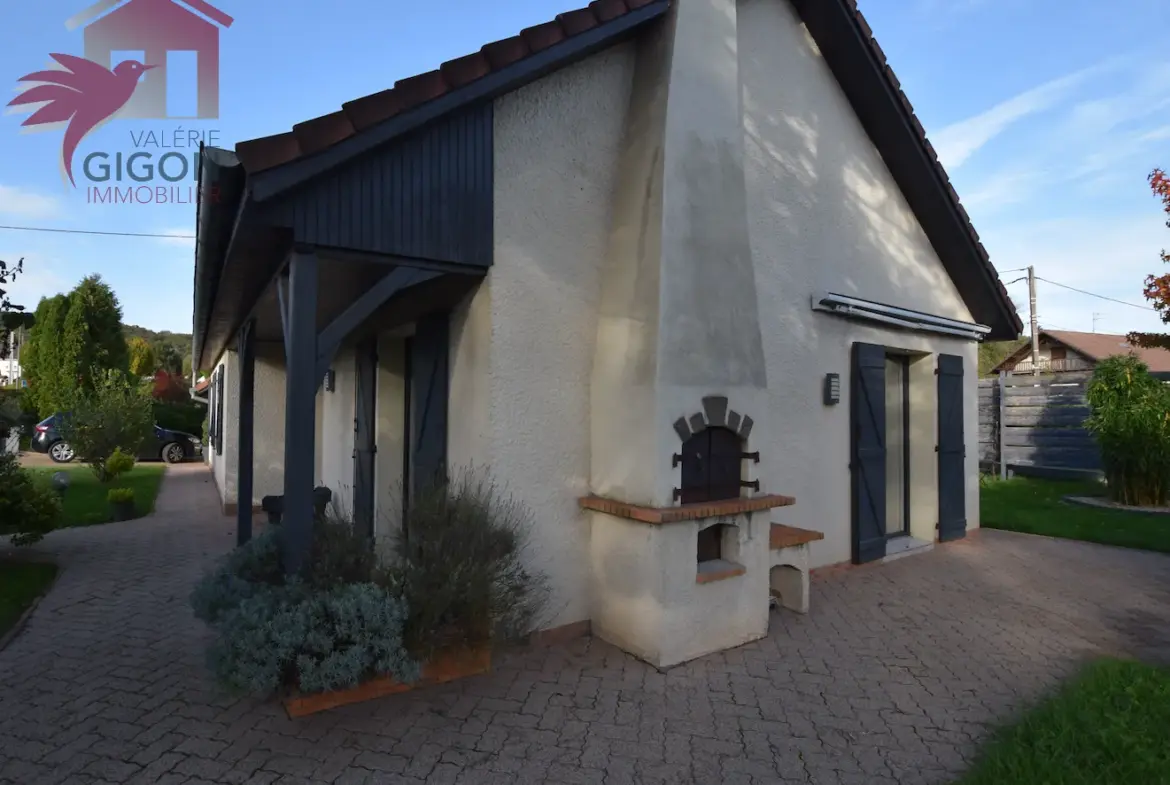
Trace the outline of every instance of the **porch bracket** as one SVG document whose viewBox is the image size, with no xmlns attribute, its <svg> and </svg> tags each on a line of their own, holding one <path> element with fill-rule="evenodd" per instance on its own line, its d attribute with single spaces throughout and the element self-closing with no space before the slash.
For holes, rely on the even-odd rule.
<svg viewBox="0 0 1170 785">
<path fill-rule="evenodd" d="M 281 322 L 283 343 L 286 362 L 290 354 L 289 335 L 288 296 L 286 292 L 286 282 L 287 268 L 278 273 L 275 281 Z"/>
<path fill-rule="evenodd" d="M 391 297 L 404 289 L 438 277 L 441 273 L 408 267 L 398 267 L 383 277 L 321 331 L 317 339 L 316 378 L 322 380 L 343 340 L 367 319 Z"/>
</svg>

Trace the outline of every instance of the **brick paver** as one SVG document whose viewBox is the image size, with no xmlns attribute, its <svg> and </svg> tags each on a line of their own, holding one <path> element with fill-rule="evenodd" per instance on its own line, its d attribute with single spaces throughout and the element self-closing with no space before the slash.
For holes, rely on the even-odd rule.
<svg viewBox="0 0 1170 785">
<path fill-rule="evenodd" d="M 814 579 L 811 615 L 776 612 L 768 639 L 660 673 L 596 639 L 521 653 L 501 662 L 491 675 L 291 721 L 276 704 L 225 697 L 210 680 L 201 657 L 207 633 L 187 609 L 187 593 L 204 566 L 233 545 L 233 522 L 219 515 L 205 468 L 184 465 L 167 474 L 156 515 L 138 521 L 57 532 L 33 550 L 61 563 L 60 578 L 19 637 L 0 656 L 0 782 L 15 785 L 117 783 L 525 783 L 907 783 L 946 782 L 963 769 L 990 723 L 1003 720 L 1089 657 L 1109 652 L 1170 660 L 1170 557 L 991 531 L 890 564 L 834 572 Z"/>
</svg>

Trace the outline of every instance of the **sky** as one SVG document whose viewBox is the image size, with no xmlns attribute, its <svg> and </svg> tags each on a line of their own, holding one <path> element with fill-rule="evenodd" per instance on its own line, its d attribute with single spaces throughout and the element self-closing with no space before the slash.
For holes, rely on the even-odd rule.
<svg viewBox="0 0 1170 785">
<path fill-rule="evenodd" d="M 1141 296 L 1144 276 L 1160 269 L 1159 251 L 1170 244 L 1170 231 L 1145 179 L 1154 166 L 1170 167 L 1170 59 L 1160 41 L 1170 22 L 1170 2 L 1158 0 L 858 0 L 939 155 L 996 266 L 1027 323 L 1027 290 L 1021 269 L 1032 264 L 1038 277 L 1038 313 L 1041 327 L 1104 332 L 1159 329 L 1162 323 Z M 193 139 L 230 147 L 240 140 L 286 131 L 297 122 L 335 110 L 344 102 L 392 86 L 394 81 L 432 68 L 578 5 L 572 0 L 509 0 L 505 3 L 435 0 L 426 3 L 362 0 L 327 5 L 302 0 L 213 0 L 234 22 L 221 33 L 220 118 L 188 121 L 116 118 L 85 137 L 73 163 L 78 187 L 70 186 L 60 167 L 62 128 L 29 133 L 20 126 L 28 113 L 0 113 L 0 225 L 69 230 L 65 232 L 34 232 L 0 228 L 0 259 L 25 258 L 26 274 L 11 287 L 15 300 L 33 308 L 40 297 L 68 289 L 87 273 L 101 273 L 122 301 L 125 321 L 159 330 L 190 332 L 193 255 L 194 209 L 187 199 L 194 177 L 167 185 L 167 204 L 97 204 L 80 168 L 87 154 L 190 154 Z M 82 31 L 66 29 L 65 21 L 90 6 L 89 0 L 47 0 L 6 10 L 0 63 L 1 105 L 17 94 L 19 77 L 49 66 L 49 53 L 83 54 Z M 159 234 L 152 238 L 78 234 L 87 231 Z M 1113 302 L 1062 288 L 1059 284 L 1123 302 Z M 194 97 L 177 89 L 172 99 L 179 104 Z"/>
</svg>

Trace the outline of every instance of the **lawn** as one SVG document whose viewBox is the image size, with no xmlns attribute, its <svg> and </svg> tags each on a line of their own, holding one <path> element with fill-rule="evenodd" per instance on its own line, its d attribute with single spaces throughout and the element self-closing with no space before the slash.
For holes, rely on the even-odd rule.
<svg viewBox="0 0 1170 785">
<path fill-rule="evenodd" d="M 55 471 L 65 471 L 69 476 L 70 484 L 64 496 L 62 525 L 67 527 L 106 523 L 112 520 L 111 511 L 106 497 L 108 490 L 114 487 L 132 488 L 135 493 L 136 512 L 141 517 L 153 511 L 155 501 L 165 469 L 165 464 L 137 463 L 131 471 L 119 477 L 113 484 L 101 485 L 88 466 L 69 466 L 63 469 L 49 468 L 33 468 L 29 470 L 48 484 Z"/>
<path fill-rule="evenodd" d="M 1170 670 L 1120 660 L 1104 660 L 1091 664 L 1056 693 L 1023 716 L 1017 723 L 998 730 L 982 749 L 972 770 L 955 785 L 1170 785 Z"/>
<path fill-rule="evenodd" d="M 57 567 L 51 564 L 0 560 L 0 638 L 2 638 L 17 621 L 28 606 L 45 591 L 57 573 Z"/>
<path fill-rule="evenodd" d="M 1090 482 L 1058 481 L 1016 477 L 1007 480 L 983 479 L 981 491 L 981 523 L 983 527 L 1073 539 L 1111 545 L 1165 552 L 1170 552 L 1170 517 L 1077 506 L 1061 501 L 1065 495 L 1103 495 L 1104 486 Z"/>
</svg>

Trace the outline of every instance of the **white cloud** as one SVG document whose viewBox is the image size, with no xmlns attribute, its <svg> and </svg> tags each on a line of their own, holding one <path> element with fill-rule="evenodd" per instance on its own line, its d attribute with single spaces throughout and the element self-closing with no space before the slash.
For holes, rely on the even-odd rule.
<svg viewBox="0 0 1170 785">
<path fill-rule="evenodd" d="M 1090 77 L 1112 66 L 1113 60 L 1074 72 L 1029 89 L 977 115 L 952 124 L 931 135 L 932 142 L 946 168 L 957 168 L 981 148 L 1015 123 L 1027 117 L 1055 107 L 1068 97 L 1074 88 Z"/>
<path fill-rule="evenodd" d="M 55 217 L 60 213 L 60 201 L 53 197 L 46 196 L 24 188 L 0 184 L 0 216 L 28 219 L 43 219 Z"/>
<path fill-rule="evenodd" d="M 1122 219 L 1099 218 L 1089 215 L 1071 216 L 1051 221 L 1030 223 L 983 233 L 997 269 L 1007 271 L 1033 265 L 1039 277 L 1134 305 L 1146 306 L 1142 293 L 1144 279 L 1148 274 L 1170 272 L 1170 267 L 1160 264 L 1159 251 L 1170 244 L 1170 235 L 1155 211 L 1152 215 L 1136 215 Z M 1093 330 L 1093 313 L 1100 315 L 1096 324 L 1098 332 L 1158 331 L 1164 329 L 1156 313 L 1068 290 L 1039 280 L 1037 312 L 1042 326 L 1087 331 Z M 1009 292 L 1021 306 L 1021 316 L 1027 321 L 1027 288 L 1023 282 L 1008 286 Z M 1000 275 L 1005 283 L 1024 274 L 1012 272 Z"/>
<path fill-rule="evenodd" d="M 31 311 L 35 309 L 41 298 L 51 296 L 67 290 L 72 284 L 55 272 L 50 266 L 26 257 L 22 272 L 7 287 L 11 301 L 15 304 L 24 306 L 26 310 Z M 0 257 L 11 265 L 21 258 L 22 254 L 2 251 Z"/>
</svg>

